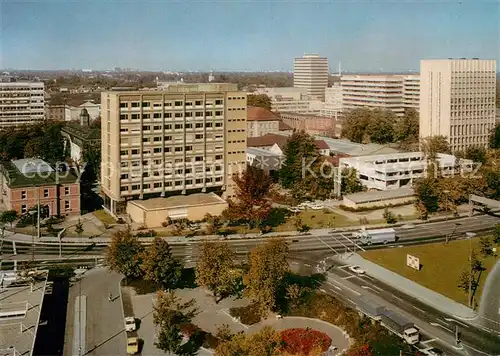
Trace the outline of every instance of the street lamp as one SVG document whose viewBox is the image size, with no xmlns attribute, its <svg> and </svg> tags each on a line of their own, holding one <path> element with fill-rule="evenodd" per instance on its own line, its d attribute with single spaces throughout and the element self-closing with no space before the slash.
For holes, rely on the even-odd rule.
<svg viewBox="0 0 500 356">
<path fill-rule="evenodd" d="M 469 291 L 468 295 L 469 303 L 469 308 L 472 304 L 472 279 L 473 275 L 472 266 L 472 238 L 476 236 L 476 233 L 470 232 L 466 232 L 466 236 L 469 241 Z"/>
</svg>

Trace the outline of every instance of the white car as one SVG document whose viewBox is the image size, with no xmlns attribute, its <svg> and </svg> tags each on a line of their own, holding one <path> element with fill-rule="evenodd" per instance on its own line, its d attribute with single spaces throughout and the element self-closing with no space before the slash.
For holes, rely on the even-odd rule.
<svg viewBox="0 0 500 356">
<path fill-rule="evenodd" d="M 133 317 L 125 317 L 125 328 L 126 332 L 131 332 L 136 330 L 136 325 L 135 318 Z"/>
<path fill-rule="evenodd" d="M 288 208 L 289 211 L 294 213 L 298 213 L 302 211 L 302 209 L 297 207 L 292 207 Z"/>
<path fill-rule="evenodd" d="M 352 266 L 351 267 L 350 265 L 349 270 L 357 274 L 364 274 L 365 272 L 362 268 L 356 265 Z"/>
<path fill-rule="evenodd" d="M 308 206 L 310 207 L 309 208 L 313 210 L 319 210 L 323 209 L 323 207 L 319 205 L 316 205 L 312 204 Z"/>
</svg>

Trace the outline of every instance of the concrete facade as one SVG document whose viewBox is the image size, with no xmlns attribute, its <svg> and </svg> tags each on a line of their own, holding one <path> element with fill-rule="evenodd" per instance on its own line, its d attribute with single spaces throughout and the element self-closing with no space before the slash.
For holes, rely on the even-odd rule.
<svg viewBox="0 0 500 356">
<path fill-rule="evenodd" d="M 399 75 L 387 74 L 383 75 L 375 74 L 368 74 L 366 75 L 342 75 L 341 80 L 343 103 L 343 109 L 353 109 L 363 107 L 374 109 L 378 108 L 383 109 L 391 110 L 401 117 L 407 108 L 418 108 L 418 97 L 420 82 L 418 75 Z"/>
<path fill-rule="evenodd" d="M 0 82 L 0 128 L 23 125 L 43 122 L 45 117 L 44 106 L 44 82 L 33 82 L 21 81 L 19 82 Z"/>
<path fill-rule="evenodd" d="M 311 99 L 316 99 L 324 102 L 325 94 L 325 88 L 327 87 L 329 74 L 328 59 L 315 54 L 309 54 L 299 58 L 294 58 L 294 87 L 301 88 L 306 88 L 307 92 Z"/>
<path fill-rule="evenodd" d="M 489 139 L 490 130 L 495 126 L 496 60 L 464 59 L 441 59 L 439 60 L 422 60 L 420 64 L 421 76 L 420 105 L 420 137 L 442 135 L 448 138 L 452 151 L 462 151 L 471 146 L 487 147 Z"/>
<path fill-rule="evenodd" d="M 347 207 L 353 209 L 374 208 L 378 207 L 382 208 L 387 206 L 394 205 L 410 204 L 415 200 L 414 191 L 410 188 L 402 188 L 388 191 L 360 192 L 343 196 L 343 200 L 342 204 Z"/>
<path fill-rule="evenodd" d="M 331 87 L 325 88 L 325 100 L 324 107 L 320 111 L 320 116 L 332 117 L 337 118 L 341 114 L 343 105 L 342 88 L 341 83 L 337 82 Z"/>
<path fill-rule="evenodd" d="M 160 227 L 169 218 L 173 220 L 180 219 L 187 219 L 191 221 L 195 221 L 202 220 L 207 213 L 218 217 L 228 206 L 227 202 L 213 193 L 208 194 L 195 194 L 184 196 L 176 196 L 168 198 L 156 198 L 145 200 L 129 201 L 127 204 L 127 212 L 133 221 L 141 224 L 148 228 Z"/>
<path fill-rule="evenodd" d="M 355 168 L 361 184 L 369 189 L 384 190 L 389 190 L 398 189 L 404 187 L 411 187 L 414 180 L 423 177 L 427 175 L 428 164 L 427 157 L 421 152 L 407 152 L 391 154 L 351 157 L 349 158 L 341 158 L 339 166 L 341 170 L 345 168 Z M 444 154 L 438 154 L 437 162 L 440 172 L 444 175 L 449 175 L 457 173 L 457 162 L 459 163 L 460 169 L 466 172 L 471 172 L 473 168 L 473 162 L 470 160 L 463 160 L 457 161 L 455 156 Z"/>
<path fill-rule="evenodd" d="M 102 127 L 101 125 L 102 151 L 101 187 L 105 196 L 105 207 L 115 214 L 125 213 L 126 200 L 221 190 L 225 198 L 234 197 L 234 184 L 232 175 L 245 169 L 246 150 L 247 110 L 246 93 L 239 92 L 235 84 L 211 84 L 185 84 L 171 85 L 164 91 L 110 91 L 102 93 L 101 107 Z"/>
</svg>

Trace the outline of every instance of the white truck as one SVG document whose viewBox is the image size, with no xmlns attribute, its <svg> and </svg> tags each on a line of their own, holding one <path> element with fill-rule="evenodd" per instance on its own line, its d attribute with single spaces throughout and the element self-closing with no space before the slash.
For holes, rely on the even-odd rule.
<svg viewBox="0 0 500 356">
<path fill-rule="evenodd" d="M 385 310 L 380 316 L 380 321 L 381 325 L 387 328 L 387 329 L 403 339 L 407 343 L 410 345 L 414 345 L 419 343 L 420 339 L 420 335 L 419 331 L 414 324 L 404 318 L 400 315 L 390 310 Z"/>
<path fill-rule="evenodd" d="M 370 230 L 362 229 L 358 231 L 353 233 L 353 237 L 358 240 L 359 243 L 363 245 L 369 245 L 381 243 L 385 244 L 393 242 L 396 242 L 396 231 L 392 228 L 386 228 L 384 229 L 378 229 Z"/>
</svg>

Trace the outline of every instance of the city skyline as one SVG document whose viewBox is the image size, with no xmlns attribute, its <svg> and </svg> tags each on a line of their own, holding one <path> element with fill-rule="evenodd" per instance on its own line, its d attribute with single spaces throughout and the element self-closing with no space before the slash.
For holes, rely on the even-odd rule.
<svg viewBox="0 0 500 356">
<path fill-rule="evenodd" d="M 290 71 L 293 67 L 293 58 L 309 53 L 316 53 L 328 58 L 331 72 L 335 72 L 340 61 L 345 71 L 417 71 L 421 59 L 475 57 L 500 60 L 500 46 L 499 33 L 500 3 L 495 1 L 429 2 L 330 2 L 305 3 L 301 2 L 188 2 L 120 2 L 74 1 L 67 3 L 56 1 L 27 2 L 7 0 L 2 2 L 1 68 L 30 69 L 46 69 L 91 68 L 97 70 L 119 67 L 139 68 L 144 70 L 199 71 Z"/>
</svg>

